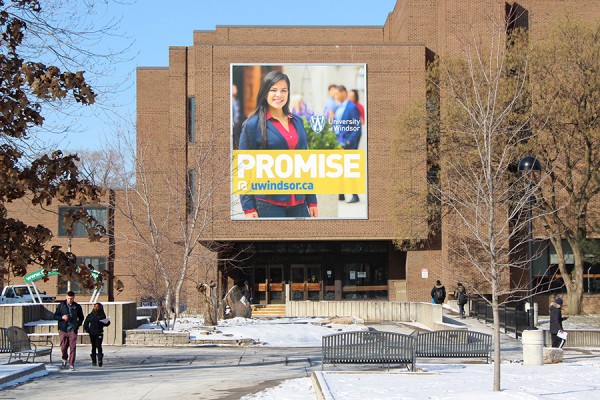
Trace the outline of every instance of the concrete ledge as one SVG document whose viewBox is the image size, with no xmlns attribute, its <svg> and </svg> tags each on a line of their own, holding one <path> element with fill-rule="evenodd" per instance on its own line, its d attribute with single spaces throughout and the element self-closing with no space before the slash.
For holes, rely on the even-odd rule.
<svg viewBox="0 0 600 400">
<path fill-rule="evenodd" d="M 286 304 L 286 316 L 305 317 L 323 317 L 350 316 L 359 318 L 367 322 L 417 322 L 424 325 L 433 330 L 448 329 L 443 325 L 443 316 L 442 305 L 428 303 L 426 302 L 393 302 L 372 300 L 374 301 L 289 301 Z"/>
<path fill-rule="evenodd" d="M 600 330 L 564 330 L 568 333 L 568 337 L 563 347 L 567 348 L 571 348 L 600 347 Z M 544 330 L 545 344 L 549 347 L 551 344 L 551 336 L 549 330 Z"/>
<path fill-rule="evenodd" d="M 4 304 L 0 305 L 0 326 L 4 327 L 13 326 L 23 327 L 27 333 L 57 333 L 57 322 L 53 318 L 57 303 L 27 304 Z M 123 331 L 127 329 L 134 329 L 138 327 L 136 316 L 136 304 L 133 302 L 103 302 L 106 314 L 111 317 L 111 325 L 104 329 L 104 344 L 109 345 L 119 345 L 123 344 L 124 336 Z M 88 314 L 92 309 L 94 303 L 84 302 L 78 302 L 82 307 L 84 316 Z"/>
<path fill-rule="evenodd" d="M 30 364 L 26 364 L 22 362 L 15 362 L 15 363 L 0 365 L 0 386 L 25 377 L 41 371 L 46 371 L 45 364 L 41 363 Z"/>
<path fill-rule="evenodd" d="M 331 391 L 327 382 L 328 377 L 339 375 L 356 375 L 358 380 L 360 380 L 361 376 L 370 375 L 389 375 L 396 376 L 400 375 L 417 376 L 429 376 L 434 377 L 440 374 L 436 372 L 424 372 L 402 371 L 387 372 L 375 371 L 341 371 L 335 372 L 313 371 L 311 374 L 311 378 L 316 396 L 318 400 L 333 400 L 337 398 Z"/>
<path fill-rule="evenodd" d="M 50 333 L 27 333 L 31 340 L 42 340 L 47 339 L 54 344 L 55 347 L 60 345 L 60 338 L 58 332 L 54 332 Z M 84 332 L 78 332 L 77 339 L 77 344 L 90 344 L 89 334 Z"/>
<path fill-rule="evenodd" d="M 236 346 L 249 346 L 255 344 L 252 338 L 239 339 L 190 339 L 189 332 L 164 332 L 159 329 L 138 330 L 129 330 L 125 331 L 125 344 L 133 346 L 163 347 L 184 346 L 202 346 L 213 345 Z"/>
<path fill-rule="evenodd" d="M 323 388 L 327 388 L 327 385 L 323 378 L 323 372 L 313 371 L 311 375 L 311 379 L 313 383 L 313 387 L 315 392 L 315 394 L 318 400 L 333 400 L 333 396 L 331 394 L 329 390 L 323 390 Z"/>
<path fill-rule="evenodd" d="M 156 346 L 167 347 L 172 346 L 185 345 L 190 343 L 189 332 L 182 332 L 164 333 L 161 329 L 137 330 L 125 330 L 125 345 L 152 346 Z"/>
</svg>

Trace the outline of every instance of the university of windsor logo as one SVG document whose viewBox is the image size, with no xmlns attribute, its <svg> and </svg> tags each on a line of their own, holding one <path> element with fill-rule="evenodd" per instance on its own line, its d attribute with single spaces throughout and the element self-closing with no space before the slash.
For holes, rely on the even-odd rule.
<svg viewBox="0 0 600 400">
<path fill-rule="evenodd" d="M 323 115 L 313 115 L 315 116 L 311 116 L 310 121 L 311 128 L 318 134 L 319 133 L 324 129 L 325 123 L 325 116 Z"/>
</svg>

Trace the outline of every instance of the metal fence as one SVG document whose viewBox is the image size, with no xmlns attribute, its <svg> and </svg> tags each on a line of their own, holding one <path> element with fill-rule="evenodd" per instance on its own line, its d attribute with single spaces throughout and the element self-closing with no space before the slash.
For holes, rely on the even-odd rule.
<svg viewBox="0 0 600 400">
<path fill-rule="evenodd" d="M 514 333 L 517 338 L 521 337 L 522 333 L 528 326 L 528 314 L 525 310 L 520 310 L 515 306 L 499 305 L 499 314 L 500 328 L 505 333 Z M 486 323 L 493 324 L 493 315 L 491 306 L 485 299 L 478 298 L 474 299 L 470 299 L 470 308 L 472 316 L 485 321 Z"/>
</svg>

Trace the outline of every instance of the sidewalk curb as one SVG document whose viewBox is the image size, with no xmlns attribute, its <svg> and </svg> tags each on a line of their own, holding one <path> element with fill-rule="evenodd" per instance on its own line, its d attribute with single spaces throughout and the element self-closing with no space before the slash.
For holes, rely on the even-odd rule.
<svg viewBox="0 0 600 400">
<path fill-rule="evenodd" d="M 311 375 L 311 379 L 313 383 L 313 386 L 317 400 L 333 400 L 334 398 L 328 388 L 325 380 L 323 377 L 323 372 L 317 371 L 313 371 Z M 325 387 L 326 391 L 323 390 Z"/>
<path fill-rule="evenodd" d="M 423 376 L 439 376 L 438 372 L 426 372 L 428 371 L 421 372 L 403 371 L 393 372 L 371 371 L 338 371 L 334 372 L 320 371 L 313 371 L 311 375 L 313 386 L 317 400 L 334 400 L 335 396 L 330 389 L 327 380 L 327 375 L 354 375 L 358 376 L 363 375 L 407 375 L 416 376 L 414 375 Z"/>
<path fill-rule="evenodd" d="M 4 385 L 11 382 L 18 380 L 41 371 L 46 371 L 45 364 L 41 363 L 39 364 L 10 364 L 0 365 L 0 386 Z"/>
</svg>

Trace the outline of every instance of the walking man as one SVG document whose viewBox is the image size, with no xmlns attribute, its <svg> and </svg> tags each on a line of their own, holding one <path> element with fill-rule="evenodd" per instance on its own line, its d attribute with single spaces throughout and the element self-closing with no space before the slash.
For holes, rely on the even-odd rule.
<svg viewBox="0 0 600 400">
<path fill-rule="evenodd" d="M 436 280 L 436 282 L 431 291 L 432 302 L 435 304 L 443 304 L 446 297 L 446 291 L 444 286 L 441 282 L 440 280 Z"/>
<path fill-rule="evenodd" d="M 460 319 L 465 318 L 465 304 L 467 304 L 468 300 L 468 295 L 466 289 L 461 282 L 458 282 L 457 287 L 455 291 L 454 296 L 457 301 L 458 307 L 459 305 L 459 309 Z"/>
<path fill-rule="evenodd" d="M 66 368 L 68 362 L 70 371 L 74 371 L 74 365 L 76 354 L 76 348 L 78 328 L 82 325 L 84 318 L 82 307 L 74 301 L 75 295 L 73 291 L 69 291 L 66 296 L 65 300 L 59 303 L 54 314 L 54 319 L 58 321 L 58 325 L 62 358 L 62 368 Z"/>
</svg>

